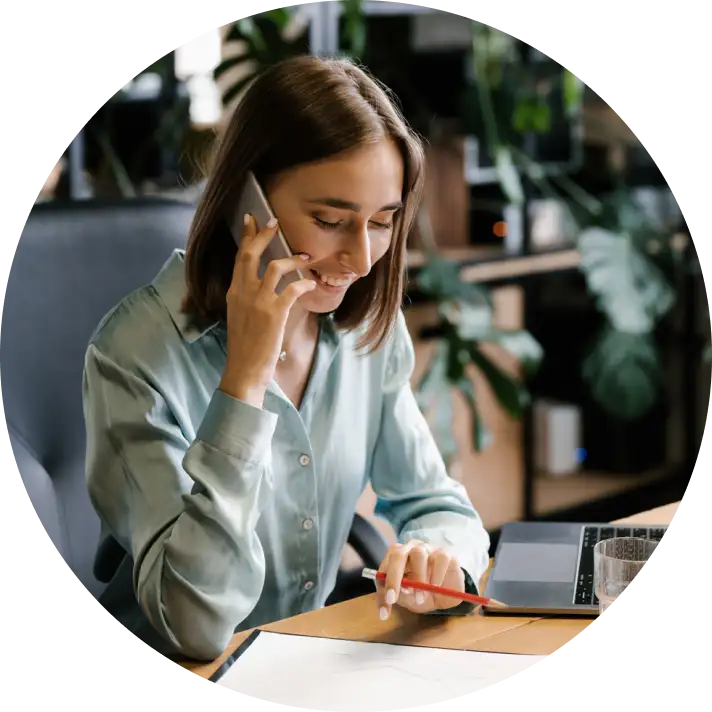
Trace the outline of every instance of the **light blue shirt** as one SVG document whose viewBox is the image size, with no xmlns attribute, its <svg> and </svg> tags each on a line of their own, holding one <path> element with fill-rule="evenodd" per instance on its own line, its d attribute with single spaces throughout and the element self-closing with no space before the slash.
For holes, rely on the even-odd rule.
<svg viewBox="0 0 712 712">
<path fill-rule="evenodd" d="M 474 582 L 488 566 L 489 538 L 462 485 L 447 477 L 443 461 L 409 387 L 415 355 L 402 313 L 385 347 L 367 356 L 354 350 L 359 333 L 338 332 L 331 317 L 323 318 L 314 365 L 301 406 L 297 410 L 273 380 L 260 410 L 218 390 L 226 358 L 224 325 L 199 328 L 180 309 L 185 290 L 183 253 L 176 250 L 152 284 L 129 295 L 103 319 L 87 348 L 83 394 L 87 429 L 87 480 L 91 499 L 102 520 L 104 540 L 111 535 L 128 552 L 102 598 L 103 605 L 136 634 L 161 652 L 211 660 L 222 652 L 235 630 L 250 628 L 323 606 L 334 585 L 358 499 L 369 481 L 378 497 L 377 514 L 390 521 L 402 542 L 415 538 L 451 550 Z M 109 555 L 100 547 L 97 563 Z"/>
</svg>

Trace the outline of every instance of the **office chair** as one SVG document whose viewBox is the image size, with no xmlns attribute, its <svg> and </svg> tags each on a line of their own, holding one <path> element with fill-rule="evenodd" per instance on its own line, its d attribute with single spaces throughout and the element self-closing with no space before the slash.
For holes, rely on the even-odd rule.
<svg viewBox="0 0 712 712">
<path fill-rule="evenodd" d="M 146 198 L 113 203 L 87 202 L 39 205 L 33 209 L 23 231 L 10 273 L 3 314 L 0 353 L 3 399 L 11 445 L 28 495 L 53 543 L 74 573 L 93 595 L 99 597 L 125 554 L 117 542 L 110 543 L 113 565 L 94 570 L 94 560 L 100 532 L 100 522 L 89 500 L 85 482 L 85 434 L 81 390 L 84 355 L 90 336 L 104 314 L 125 295 L 152 280 L 173 249 L 184 246 L 195 207 L 175 200 Z M 348 541 L 369 568 L 378 565 L 386 550 L 385 540 L 366 520 L 356 516 Z M 333 600 L 343 600 L 363 592 L 353 571 L 340 572 Z"/>
</svg>

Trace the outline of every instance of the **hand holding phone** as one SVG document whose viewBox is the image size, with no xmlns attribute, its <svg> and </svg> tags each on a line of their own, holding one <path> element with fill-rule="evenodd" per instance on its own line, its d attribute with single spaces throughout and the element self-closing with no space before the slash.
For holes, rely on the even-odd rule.
<svg viewBox="0 0 712 712">
<path fill-rule="evenodd" d="M 232 231 L 233 236 L 239 248 L 243 228 L 245 214 L 251 215 L 256 219 L 259 230 L 263 229 L 272 221 L 276 219 L 263 191 L 252 172 L 248 172 L 246 182 L 236 209 L 233 220 Z M 276 260 L 292 257 L 293 253 L 281 229 L 279 227 L 274 238 L 267 246 L 260 261 L 259 276 L 262 278 L 270 262 Z M 304 275 L 297 269 L 283 276 L 276 288 L 280 294 L 288 285 L 298 280 L 304 279 Z"/>
<path fill-rule="evenodd" d="M 268 247 L 275 242 L 279 233 L 277 222 L 272 215 L 260 230 L 255 217 L 248 212 L 243 214 L 241 231 L 237 233 L 237 219 L 233 221 L 232 229 L 238 245 L 231 284 L 227 294 L 227 359 L 220 385 L 221 391 L 261 409 L 267 387 L 272 379 L 281 352 L 287 318 L 292 307 L 298 298 L 317 287 L 313 280 L 296 277 L 286 278 L 299 273 L 298 267 L 308 264 L 309 257 L 304 255 L 293 256 L 287 247 L 288 255 L 277 258 L 265 257 Z M 272 250 L 271 255 L 280 254 Z"/>
</svg>

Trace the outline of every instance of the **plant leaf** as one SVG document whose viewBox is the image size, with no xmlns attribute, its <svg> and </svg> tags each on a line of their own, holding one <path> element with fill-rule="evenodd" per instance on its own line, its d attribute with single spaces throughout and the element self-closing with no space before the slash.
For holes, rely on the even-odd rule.
<svg viewBox="0 0 712 712">
<path fill-rule="evenodd" d="M 658 319 L 667 313 L 674 301 L 674 294 L 662 271 L 643 253 L 636 249 L 630 236 L 626 234 L 619 235 L 600 228 L 589 228 L 581 233 L 578 242 L 581 258 L 580 267 L 585 276 L 588 289 L 596 300 L 598 307 L 616 330 L 633 334 L 644 334 L 650 332 Z"/>
<path fill-rule="evenodd" d="M 529 393 L 518 381 L 502 370 L 480 350 L 479 345 L 475 342 L 467 342 L 466 347 L 472 361 L 486 379 L 499 403 L 510 416 L 516 419 L 521 418 L 524 410 L 529 405 Z"/>
<path fill-rule="evenodd" d="M 446 377 L 451 384 L 456 384 L 465 376 L 465 366 L 469 359 L 467 352 L 463 347 L 463 342 L 457 338 L 451 338 L 446 341 L 447 345 Z"/>
<path fill-rule="evenodd" d="M 456 384 L 457 389 L 463 396 L 469 407 L 472 417 L 472 441 L 475 452 L 481 452 L 491 445 L 493 438 L 491 431 L 486 426 L 482 420 L 477 406 L 474 389 L 474 385 L 469 377 L 465 376 Z"/>
<path fill-rule="evenodd" d="M 228 88 L 224 93 L 222 99 L 224 105 L 227 105 L 245 89 L 249 83 L 253 81 L 257 75 L 257 71 L 241 78 Z"/>
<path fill-rule="evenodd" d="M 578 113 L 582 102 L 584 85 L 573 73 L 568 70 L 564 69 L 562 77 L 563 89 L 563 95 L 564 109 L 569 117 L 574 116 Z"/>
<path fill-rule="evenodd" d="M 440 300 L 457 298 L 459 291 L 457 286 L 460 282 L 459 271 L 459 266 L 455 263 L 436 257 L 432 257 L 419 272 L 417 278 L 418 285 L 423 292 Z"/>
<path fill-rule="evenodd" d="M 534 375 L 538 369 L 544 357 L 543 348 L 530 332 L 523 330 L 508 331 L 504 330 L 497 330 L 488 335 L 486 340 L 497 343 L 509 353 L 516 358 L 523 369 L 527 377 Z"/>
<path fill-rule="evenodd" d="M 460 267 L 458 263 L 435 256 L 431 256 L 418 274 L 416 280 L 419 288 L 427 294 L 435 298 L 438 302 L 453 301 L 462 301 L 470 303 L 479 303 L 483 302 L 490 303 L 489 294 L 483 286 L 475 283 L 463 282 L 460 276 Z"/>
<path fill-rule="evenodd" d="M 421 410 L 424 412 L 428 409 L 438 394 L 444 392 L 449 387 L 445 376 L 447 357 L 447 345 L 445 341 L 440 341 L 435 352 L 428 363 L 425 371 L 416 385 L 414 390 L 414 394 Z"/>
<path fill-rule="evenodd" d="M 225 38 L 226 43 L 241 41 L 246 43 L 251 50 L 258 52 L 264 52 L 266 49 L 266 44 L 260 26 L 260 19 L 265 17 L 263 13 L 249 17 L 243 18 L 235 22 L 232 27 L 228 32 Z M 272 22 L 268 17 L 268 22 Z"/>
<path fill-rule="evenodd" d="M 631 421 L 640 417 L 650 410 L 658 399 L 662 375 L 657 350 L 650 334 L 642 335 L 622 332 L 608 326 L 603 331 L 583 364 L 583 377 L 588 383 L 594 400 L 608 413 L 623 420 Z"/>
<path fill-rule="evenodd" d="M 513 160 L 511 151 L 507 146 L 499 145 L 495 151 L 495 164 L 500 184 L 503 191 L 512 205 L 522 205 L 524 201 L 524 195 L 519 172 Z"/>
<path fill-rule="evenodd" d="M 483 299 L 479 303 L 465 302 L 460 302 L 458 305 L 456 326 L 458 334 L 463 340 L 475 340 L 479 341 L 486 340 L 488 335 L 492 333 L 493 329 L 493 309 L 491 304 Z"/>
<path fill-rule="evenodd" d="M 284 30 L 289 25 L 292 15 L 288 7 L 283 7 L 267 11 L 259 15 L 268 19 L 274 23 L 280 30 Z"/>
<path fill-rule="evenodd" d="M 443 459 L 447 460 L 453 455 L 457 453 L 457 445 L 453 436 L 454 413 L 452 395 L 449 388 L 437 398 L 435 411 L 433 417 L 432 429 L 434 438 L 435 439 Z"/>
<path fill-rule="evenodd" d="M 414 389 L 414 395 L 421 411 L 428 418 L 432 433 L 443 459 L 447 461 L 449 457 L 457 452 L 457 447 L 452 434 L 453 422 L 453 414 L 451 386 L 446 377 L 446 371 L 448 352 L 448 345 L 446 341 L 440 341 L 437 350 L 429 362 L 425 372 Z"/>
<path fill-rule="evenodd" d="M 246 62 L 255 61 L 258 59 L 256 55 L 250 52 L 230 57 L 224 60 L 214 69 L 213 74 L 214 79 L 218 79 L 229 70 Z"/>
</svg>

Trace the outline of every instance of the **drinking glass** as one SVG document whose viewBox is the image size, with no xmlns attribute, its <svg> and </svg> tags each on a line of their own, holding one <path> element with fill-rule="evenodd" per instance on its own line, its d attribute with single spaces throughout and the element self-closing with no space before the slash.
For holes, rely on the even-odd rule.
<svg viewBox="0 0 712 712">
<path fill-rule="evenodd" d="M 658 550 L 658 542 L 647 539 L 639 539 L 635 537 L 619 537 L 598 542 L 593 551 L 593 584 L 598 602 L 599 614 L 603 616 L 608 615 L 608 610 L 616 606 L 616 601 L 620 601 L 625 593 L 631 589 L 634 583 L 638 583 L 642 577 L 648 574 L 648 561 L 655 558 L 655 554 Z"/>
</svg>

